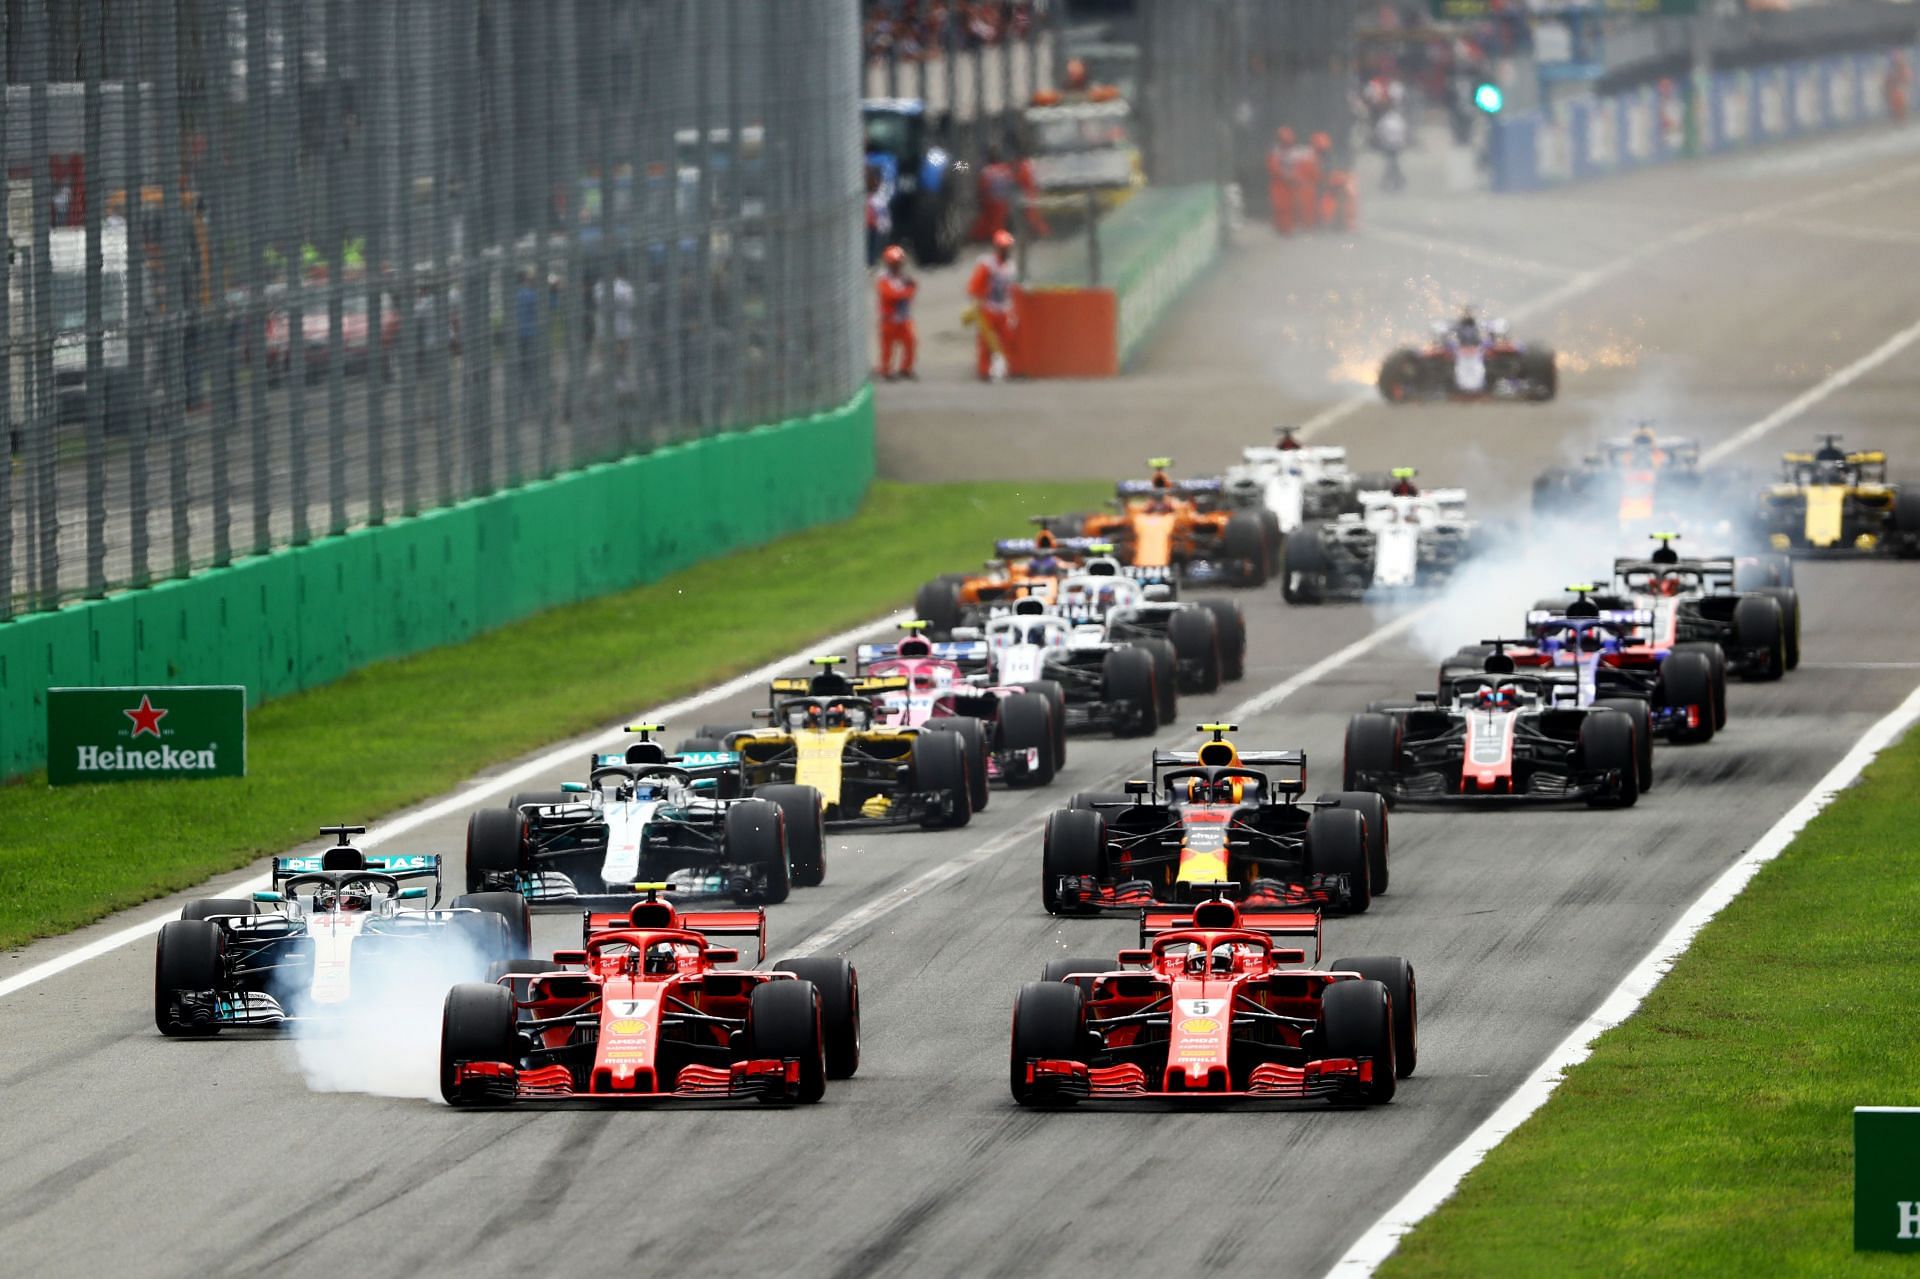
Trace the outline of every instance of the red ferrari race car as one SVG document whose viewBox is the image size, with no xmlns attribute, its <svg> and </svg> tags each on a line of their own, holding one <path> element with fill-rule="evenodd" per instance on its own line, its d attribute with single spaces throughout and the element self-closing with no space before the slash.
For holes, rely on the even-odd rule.
<svg viewBox="0 0 1920 1279">
<path fill-rule="evenodd" d="M 1042 902 L 1052 914 L 1086 914 L 1108 909 L 1134 909 L 1156 902 L 1198 901 L 1228 891 L 1250 904 L 1322 906 L 1351 913 L 1363 912 L 1388 885 L 1388 817 L 1382 796 L 1369 791 L 1342 791 L 1305 802 L 1306 757 L 1299 751 L 1240 752 L 1226 734 L 1238 729 L 1229 723 L 1198 726 L 1213 737 L 1194 752 L 1153 752 L 1150 779 L 1129 781 L 1123 794 L 1082 793 L 1048 819 L 1043 839 Z"/>
<path fill-rule="evenodd" d="M 1144 912 L 1139 949 L 1121 951 L 1117 961 L 1069 959 L 1048 962 L 1040 981 L 1023 984 L 1014 1006 L 1010 1066 L 1011 1093 L 1022 1105 L 1064 1105 L 1084 1100 L 1249 1099 L 1320 1099 L 1374 1105 L 1392 1100 L 1398 1080 L 1413 1074 L 1417 1059 L 1417 992 L 1412 964 L 1392 956 L 1347 959 L 1319 969 L 1321 929 L 1319 912 L 1260 910 L 1222 898 L 1183 909 Z M 1311 962 L 1306 949 L 1274 943 L 1312 940 Z"/>
<path fill-rule="evenodd" d="M 1498 399 L 1544 401 L 1553 399 L 1557 391 L 1557 366 L 1554 351 L 1543 346 L 1524 344 L 1509 337 L 1504 320 L 1477 321 L 1470 310 L 1453 323 L 1434 322 L 1432 339 L 1424 347 L 1395 349 L 1382 364 L 1377 385 L 1383 397 L 1394 404 L 1416 399 Z"/>
<path fill-rule="evenodd" d="M 635 885 L 648 895 L 627 912 L 585 915 L 583 949 L 556 952 L 550 962 L 504 961 L 494 966 L 491 983 L 463 983 L 449 991 L 442 1016 L 441 1095 L 454 1106 L 499 1105 L 520 1101 L 603 1103 L 738 1100 L 811 1103 L 822 1099 L 826 1080 L 850 1078 L 860 1063 L 860 1016 L 857 974 L 846 960 L 833 957 L 794 958 L 766 971 L 722 967 L 739 961 L 738 951 L 712 944 L 713 937 L 755 937 L 758 961 L 765 958 L 765 915 L 760 909 L 685 914 L 657 895 L 666 885 Z"/>
</svg>

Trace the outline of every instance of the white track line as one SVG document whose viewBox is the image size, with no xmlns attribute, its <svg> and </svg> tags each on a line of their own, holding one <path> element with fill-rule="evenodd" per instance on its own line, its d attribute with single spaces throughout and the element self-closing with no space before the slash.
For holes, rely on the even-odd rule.
<svg viewBox="0 0 1920 1279">
<path fill-rule="evenodd" d="M 1851 785 L 1874 758 L 1920 718 L 1920 687 L 1916 687 L 1900 706 L 1871 726 L 1854 747 L 1740 858 L 1711 883 L 1645 957 L 1622 978 L 1596 1010 L 1577 1027 L 1491 1116 L 1432 1168 L 1401 1200 L 1369 1227 L 1327 1274 L 1343 1277 L 1369 1275 L 1395 1250 L 1401 1237 L 1442 1204 L 1486 1155 L 1546 1102 L 1566 1072 L 1588 1057 L 1595 1039 L 1633 1014 L 1706 924 L 1735 899 L 1764 864 L 1779 856 L 1812 818 L 1825 809 L 1839 791 Z"/>
<path fill-rule="evenodd" d="M 1901 229 L 1818 222 L 1810 219 L 1776 217 L 1767 219 L 1767 225 L 1786 231 L 1802 233 L 1819 237 L 1910 247 L 1920 247 L 1920 231 Z"/>
<path fill-rule="evenodd" d="M 1799 417 L 1808 410 L 1886 362 L 1920 339 L 1920 320 L 1893 335 L 1872 351 L 1832 374 L 1778 409 L 1703 452 L 1700 459 L 1703 464 L 1712 464 Z"/>
<path fill-rule="evenodd" d="M 1653 256 L 1729 231 L 1897 186 L 1920 177 L 1920 165 L 1908 165 L 1840 187 L 1733 213 L 1719 215 L 1649 240 L 1635 249 L 1597 267 L 1578 272 L 1559 285 L 1508 310 L 1507 319 L 1518 320 L 1565 303 L 1613 279 Z M 1374 399 L 1378 392 L 1371 387 L 1316 413 L 1298 425 L 1297 436 L 1307 439 L 1357 413 Z"/>
<path fill-rule="evenodd" d="M 867 903 L 788 948 L 794 954 L 808 954 L 839 947 L 863 929 L 978 866 L 1030 840 L 1044 825 L 1046 813 L 1008 828 L 969 853 L 942 864 Z M 1224 712 L 1223 719 L 1236 723 L 1275 706 L 1332 671 L 1364 655 L 1415 626 L 1434 606 L 1428 605 L 1406 614 Z"/>
<path fill-rule="evenodd" d="M 382 823 L 357 842 L 363 848 L 373 848 L 442 818 L 481 806 L 487 800 L 625 738 L 623 725 L 639 721 L 668 722 L 765 683 L 815 654 L 840 649 L 885 629 L 898 615 L 890 616 L 817 641 L 801 651 L 762 666 L 702 692 L 624 718 L 616 724 L 557 746 L 500 774 L 488 776 L 439 801 L 400 814 Z M 0 999 L 158 932 L 163 924 L 178 918 L 178 911 L 168 911 L 106 935 L 0 981 Z M 255 876 L 216 890 L 213 895 L 244 895 L 268 887 L 266 877 Z"/>
</svg>

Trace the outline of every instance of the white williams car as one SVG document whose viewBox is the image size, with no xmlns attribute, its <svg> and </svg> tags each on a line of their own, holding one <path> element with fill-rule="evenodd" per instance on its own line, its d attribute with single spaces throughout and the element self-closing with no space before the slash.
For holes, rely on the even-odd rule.
<svg viewBox="0 0 1920 1279">
<path fill-rule="evenodd" d="M 1410 467 L 1393 471 L 1394 488 L 1360 493 L 1361 511 L 1330 521 L 1309 523 L 1286 541 L 1282 591 L 1289 603 L 1316 603 L 1331 598 L 1357 598 L 1372 592 L 1395 592 L 1443 583 L 1472 552 L 1477 525 L 1467 517 L 1464 489 L 1419 490 Z"/>
<path fill-rule="evenodd" d="M 207 1036 L 232 1027 L 266 1027 L 337 1016 L 415 982 L 450 983 L 483 976 L 491 963 L 525 956 L 531 940 L 527 907 L 516 893 L 479 893 L 456 897 L 449 908 L 439 909 L 441 862 L 438 854 L 370 857 L 347 841 L 364 826 L 323 827 L 339 842 L 320 856 L 273 859 L 270 890 L 248 898 L 195 900 L 161 930 L 156 947 L 155 1016 L 159 1031 L 170 1036 Z M 431 896 L 426 886 L 404 886 L 420 878 L 434 881 Z"/>
<path fill-rule="evenodd" d="M 1242 462 L 1229 468 L 1223 479 L 1223 491 L 1230 505 L 1241 508 L 1264 508 L 1275 513 L 1283 534 L 1291 534 L 1308 521 L 1333 519 L 1359 510 L 1360 481 L 1348 468 L 1345 447 L 1300 445 L 1291 427 L 1281 429 L 1276 445 L 1244 447 Z"/>
</svg>

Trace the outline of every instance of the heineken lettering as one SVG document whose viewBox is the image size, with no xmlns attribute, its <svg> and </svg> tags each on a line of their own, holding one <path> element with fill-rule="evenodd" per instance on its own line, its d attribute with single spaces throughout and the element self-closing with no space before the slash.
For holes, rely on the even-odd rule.
<svg viewBox="0 0 1920 1279">
<path fill-rule="evenodd" d="M 80 772 L 124 770 L 214 770 L 217 747 L 211 747 L 200 750 L 178 751 L 170 747 L 145 750 L 129 750 L 118 747 L 106 749 L 93 746 L 77 747 L 78 755 L 76 766 Z"/>
<path fill-rule="evenodd" d="M 48 690 L 48 777 L 51 784 L 245 776 L 246 759 L 245 726 L 246 693 L 240 686 L 156 686 L 152 687 L 60 688 Z"/>
</svg>

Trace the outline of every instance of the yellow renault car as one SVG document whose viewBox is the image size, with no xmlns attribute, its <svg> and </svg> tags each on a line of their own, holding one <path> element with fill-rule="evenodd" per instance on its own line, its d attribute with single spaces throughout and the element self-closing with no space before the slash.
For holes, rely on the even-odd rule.
<svg viewBox="0 0 1920 1279">
<path fill-rule="evenodd" d="M 1782 478 L 1762 496 L 1761 520 L 1774 550 L 1802 553 L 1891 553 L 1906 557 L 1920 556 L 1920 491 L 1887 483 L 1885 454 L 1879 450 L 1850 452 L 1840 446 L 1840 436 L 1828 433 L 1813 452 L 1787 452 L 1782 459 Z"/>
</svg>

